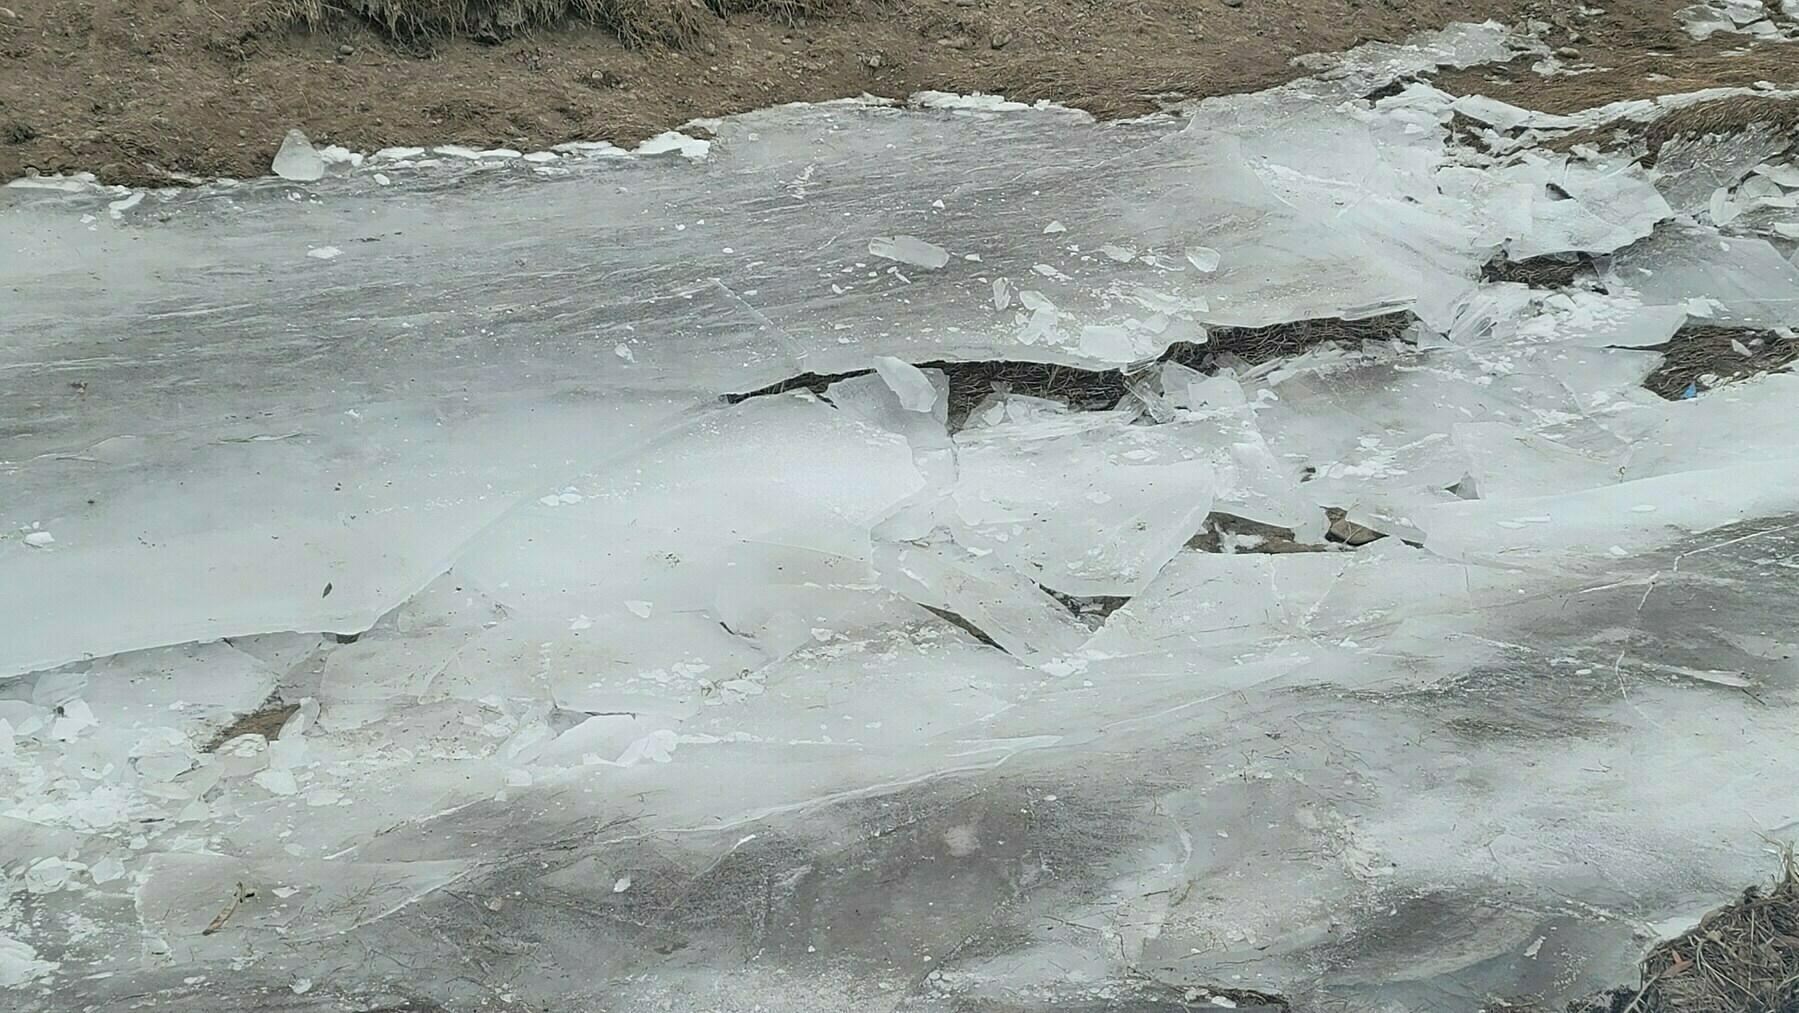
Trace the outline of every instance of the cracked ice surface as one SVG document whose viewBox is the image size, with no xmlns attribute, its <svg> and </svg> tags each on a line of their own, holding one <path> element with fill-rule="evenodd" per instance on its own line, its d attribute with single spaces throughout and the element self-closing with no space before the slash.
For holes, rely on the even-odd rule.
<svg viewBox="0 0 1799 1013">
<path fill-rule="evenodd" d="M 1501 163 L 1450 142 L 1451 97 L 1419 84 L 1377 102 L 1346 101 L 1427 62 L 1506 58 L 1501 34 L 1478 27 L 1322 63 L 1319 78 L 1128 125 L 987 101 L 790 107 L 724 121 L 705 161 L 610 160 L 570 170 L 262 183 L 151 197 L 102 222 L 93 198 L 14 196 L 0 214 L 10 298 L 0 370 L 6 535 L 0 543 L 0 987 L 17 1010 L 637 1009 L 1002 1010 L 1255 1004 L 1248 991 L 1409 1011 L 1474 994 L 1574 996 L 1625 969 L 1644 930 L 1741 888 L 1793 829 L 1795 646 L 1788 616 L 1799 552 L 1799 378 L 1777 373 L 1668 403 L 1639 386 L 1686 319 L 1791 328 L 1799 278 L 1759 225 L 1685 217 L 1627 162 L 1531 154 Z M 1146 361 L 1209 330 L 1399 310 L 1416 315 L 1403 340 L 1204 365 Z M 1121 402 L 1101 412 L 999 389 L 951 427 L 949 362 L 1002 359 L 1128 372 Z M 1477 280 L 1492 255 L 1596 254 L 1593 275 L 1561 292 Z M 1289 553 L 1252 531 L 1204 552 L 1189 541 L 1219 515 L 1291 532 Z M 1727 200 L 1779 200 L 1779 164 L 1756 148 Z M 1391 537 L 1352 549 L 1324 541 L 1328 507 Z M 827 377 L 810 389 L 721 401 L 807 372 Z"/>
</svg>

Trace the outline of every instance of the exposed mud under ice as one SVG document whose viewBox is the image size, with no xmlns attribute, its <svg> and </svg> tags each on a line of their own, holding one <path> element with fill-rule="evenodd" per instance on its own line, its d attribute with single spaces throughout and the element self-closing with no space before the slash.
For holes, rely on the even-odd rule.
<svg viewBox="0 0 1799 1013">
<path fill-rule="evenodd" d="M 1489 25 L 1317 61 L 1315 78 L 1123 125 L 980 99 L 784 108 L 721 122 L 705 157 L 600 157 L 506 170 L 424 157 L 298 185 L 268 181 L 131 200 L 39 189 L 0 190 L 9 303 L 0 350 L 0 616 L 0 987 L 21 1013 L 788 1009 L 848 1013 L 1499 1008 L 1497 1000 L 1562 1005 L 1627 981 L 1639 956 L 1769 871 L 1794 829 L 1796 654 L 1789 604 L 1799 586 L 1799 379 L 1791 374 L 1799 281 L 1784 223 L 1793 153 L 1762 133 L 1711 139 L 1712 160 L 1549 151 L 1537 139 L 1606 121 L 1598 114 L 1469 140 L 1457 121 L 1519 123 L 1538 115 L 1400 80 L 1428 65 L 1510 59 L 1521 45 Z"/>
</svg>

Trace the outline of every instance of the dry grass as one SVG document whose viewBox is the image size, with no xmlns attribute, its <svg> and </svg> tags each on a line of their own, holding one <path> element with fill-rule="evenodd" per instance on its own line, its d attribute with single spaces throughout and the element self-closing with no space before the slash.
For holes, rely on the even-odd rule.
<svg viewBox="0 0 1799 1013">
<path fill-rule="evenodd" d="M 1179 344 L 1170 349 L 1164 359 L 1201 369 L 1207 368 L 1209 359 L 1218 355 L 1230 355 L 1252 365 L 1298 354 L 1327 343 L 1358 344 L 1368 341 L 1400 340 L 1415 318 L 1410 312 L 1398 312 L 1354 320 L 1331 318 L 1308 319 L 1262 327 L 1224 327 L 1210 329 L 1206 344 Z"/>
<path fill-rule="evenodd" d="M 1642 963 L 1639 987 L 1614 989 L 1572 1009 L 1589 1009 L 1606 1013 L 1791 1013 L 1799 1008 L 1799 873 L 1789 850 L 1782 874 L 1770 890 L 1752 886 L 1736 901 L 1705 916 L 1695 928 L 1676 938 L 1656 944 Z"/>
<path fill-rule="evenodd" d="M 1789 367 L 1799 356 L 1799 340 L 1783 339 L 1771 332 L 1711 325 L 1688 325 L 1680 329 L 1670 341 L 1652 348 L 1663 353 L 1663 361 L 1643 382 L 1644 387 L 1666 399 L 1681 400 L 1690 385 L 1699 393 L 1722 384 Z M 1737 346 L 1752 353 L 1745 357 Z M 1704 377 L 1716 378 L 1702 383 Z"/>
<path fill-rule="evenodd" d="M 435 38 L 466 38 L 493 43 L 536 28 L 568 23 L 589 23 L 612 33 L 628 46 L 682 48 L 698 42 L 722 19 L 738 13 L 760 13 L 791 24 L 828 13 L 836 0 L 551 0 L 349 0 L 341 5 L 323 0 L 269 0 L 269 20 L 318 28 L 328 23 L 334 15 L 346 14 L 370 23 L 395 39 L 410 41 Z"/>
<path fill-rule="evenodd" d="M 286 722 L 299 708 L 299 704 L 287 704 L 271 701 L 254 711 L 240 716 L 230 725 L 219 732 L 206 746 L 204 751 L 213 752 L 232 739 L 245 734 L 258 734 L 272 741 Z"/>
<path fill-rule="evenodd" d="M 1639 142 L 1643 147 L 1642 165 L 1651 168 L 1656 165 L 1665 146 L 1677 140 L 1699 140 L 1709 136 L 1725 136 L 1760 129 L 1791 133 L 1799 140 L 1799 100 L 1754 96 L 1737 96 L 1697 104 L 1674 110 L 1648 123 L 1624 120 L 1569 132 L 1544 142 L 1543 148 L 1564 152 L 1582 144 L 1605 150 L 1627 149 Z"/>
<path fill-rule="evenodd" d="M 1132 377 L 1119 369 L 1091 370 L 1066 365 L 1013 360 L 937 361 L 917 362 L 919 368 L 941 370 L 949 383 L 948 422 L 951 433 L 963 428 L 973 410 L 995 392 L 1051 399 L 1076 410 L 1099 411 L 1115 408 L 1129 393 Z M 1358 345 L 1365 341 L 1400 340 L 1415 318 L 1408 311 L 1350 321 L 1336 318 L 1311 319 L 1263 327 L 1223 327 L 1211 329 L 1206 343 L 1176 343 L 1155 362 L 1173 362 L 1205 372 L 1214 372 L 1223 356 L 1235 363 L 1253 365 L 1295 355 L 1324 344 Z M 839 374 L 803 373 L 749 392 L 724 394 L 725 402 L 735 404 L 746 399 L 804 389 L 822 395 L 831 383 L 868 373 L 862 370 Z"/>
<path fill-rule="evenodd" d="M 1511 282 L 1524 284 L 1534 288 L 1562 288 L 1572 285 L 1584 269 L 1589 267 L 1592 258 L 1585 254 L 1558 255 L 1552 254 L 1529 258 L 1522 261 L 1509 261 L 1501 253 L 1483 266 L 1482 275 L 1484 280 L 1491 282 Z"/>
<path fill-rule="evenodd" d="M 1758 96 L 1738 96 L 1693 105 L 1671 112 L 1649 124 L 1644 133 L 1647 150 L 1644 165 L 1653 167 L 1663 146 L 1675 139 L 1741 133 L 1757 126 L 1765 126 L 1788 132 L 1799 130 L 1799 101 Z"/>
</svg>

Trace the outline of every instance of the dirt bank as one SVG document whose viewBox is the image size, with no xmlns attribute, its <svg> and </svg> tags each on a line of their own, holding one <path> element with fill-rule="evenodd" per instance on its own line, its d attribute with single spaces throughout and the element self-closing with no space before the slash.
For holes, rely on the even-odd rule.
<svg viewBox="0 0 1799 1013">
<path fill-rule="evenodd" d="M 996 92 L 1027 101 L 1046 97 L 1109 117 L 1147 112 L 1161 95 L 1202 96 L 1263 88 L 1294 76 L 1293 56 L 1404 36 L 1454 20 L 1541 18 L 1552 46 L 1572 45 L 1601 66 L 1633 67 L 1652 48 L 1662 75 L 1692 51 L 1708 75 L 1769 77 L 1768 68 L 1716 57 L 1738 37 L 1700 45 L 1678 30 L 1668 0 L 1627 0 L 1595 15 L 1574 4 L 1541 5 L 1512 0 L 839 0 L 826 6 L 759 3 L 747 14 L 669 0 L 587 1 L 573 20 L 533 6 L 526 21 L 505 26 L 434 0 L 440 31 L 421 33 L 417 24 L 388 29 L 392 7 L 371 8 L 375 17 L 289 0 L 6 0 L 0 11 L 0 177 L 87 170 L 115 183 L 167 183 L 169 174 L 248 176 L 264 174 L 280 137 L 291 127 L 359 151 L 420 142 L 537 148 L 576 138 L 630 143 L 695 117 L 727 114 L 783 102 L 872 94 L 898 97 L 923 89 Z M 1622 72 L 1640 87 L 1641 69 Z"/>
</svg>

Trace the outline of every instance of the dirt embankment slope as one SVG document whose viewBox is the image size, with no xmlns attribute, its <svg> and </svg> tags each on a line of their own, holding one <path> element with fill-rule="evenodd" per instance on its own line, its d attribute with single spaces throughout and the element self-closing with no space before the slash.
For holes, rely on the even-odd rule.
<svg viewBox="0 0 1799 1013">
<path fill-rule="evenodd" d="M 420 142 L 537 148 L 572 139 L 632 142 L 696 117 L 722 115 L 783 102 L 872 94 L 899 97 L 921 89 L 1002 93 L 1021 100 L 1048 98 L 1108 116 L 1144 113 L 1163 95 L 1198 97 L 1265 87 L 1293 77 L 1292 57 L 1391 39 L 1456 20 L 1542 18 L 1552 45 L 1576 47 L 1588 61 L 1619 68 L 1605 88 L 1642 88 L 1648 51 L 1662 75 L 1687 52 L 1708 58 L 1707 78 L 1767 77 L 1767 68 L 1715 56 L 1741 39 L 1695 44 L 1677 27 L 1669 0 L 1625 0 L 1596 15 L 1579 5 L 1510 0 L 862 0 L 503 0 L 353 0 L 348 7 L 311 0 L 5 0 L 0 9 L 0 177 L 91 170 L 110 182 L 166 184 L 169 172 L 205 176 L 261 176 L 286 129 L 299 126 L 316 139 L 360 150 Z"/>
</svg>

